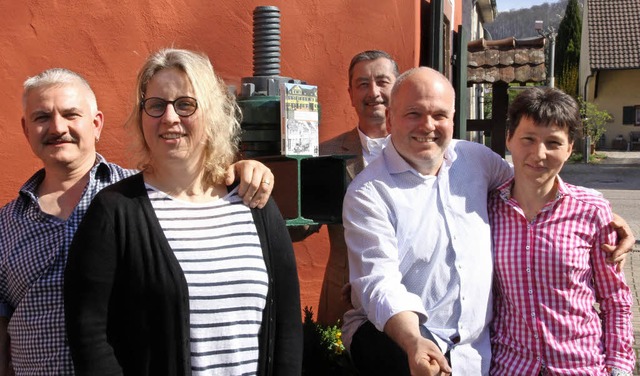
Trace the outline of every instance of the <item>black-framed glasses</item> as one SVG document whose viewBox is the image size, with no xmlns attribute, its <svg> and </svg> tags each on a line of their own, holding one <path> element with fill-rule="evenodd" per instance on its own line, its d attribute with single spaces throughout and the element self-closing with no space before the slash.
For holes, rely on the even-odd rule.
<svg viewBox="0 0 640 376">
<path fill-rule="evenodd" d="M 183 97 L 179 97 L 172 101 L 168 101 L 162 98 L 156 97 L 147 98 L 141 101 L 140 106 L 147 115 L 156 118 L 162 117 L 165 113 L 168 104 L 171 104 L 178 115 L 182 117 L 188 117 L 194 114 L 198 107 L 196 98 L 185 96 Z"/>
</svg>

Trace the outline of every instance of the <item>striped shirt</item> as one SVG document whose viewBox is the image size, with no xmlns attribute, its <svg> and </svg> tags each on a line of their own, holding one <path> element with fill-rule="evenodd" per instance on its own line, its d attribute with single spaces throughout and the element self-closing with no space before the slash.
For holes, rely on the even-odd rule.
<svg viewBox="0 0 640 376">
<path fill-rule="evenodd" d="M 147 184 L 147 192 L 164 233 L 185 275 L 189 292 L 191 359 L 193 376 L 216 375 L 255 375 L 257 371 L 259 351 L 259 333 L 268 290 L 268 277 L 260 242 L 250 209 L 245 206 L 235 190 L 223 198 L 210 203 L 193 203 L 177 200 Z"/>
<path fill-rule="evenodd" d="M 609 203 L 594 191 L 566 184 L 558 177 L 558 190 L 555 200 L 550 202 L 529 222 L 518 204 L 510 195 L 513 179 L 502 185 L 489 197 L 489 210 L 494 246 L 494 320 L 492 324 L 492 375 L 536 375 L 540 373 L 559 375 L 607 375 L 606 367 L 616 367 L 630 371 L 634 365 L 634 354 L 631 347 L 633 339 L 630 308 L 632 300 L 629 288 L 625 282 L 623 273 L 617 273 L 614 265 L 606 263 L 601 244 L 615 244 L 615 232 L 608 224 L 613 219 Z M 593 306 L 598 302 L 601 314 Z"/>
<path fill-rule="evenodd" d="M 37 171 L 20 189 L 19 196 L 0 210 L 0 316 L 10 317 L 8 331 L 11 341 L 11 358 L 16 375 L 73 375 L 73 366 L 69 348 L 66 342 L 63 297 L 63 279 L 69 246 L 78 226 L 94 196 L 102 189 L 134 173 L 117 165 L 106 162 L 102 156 L 96 155 L 96 163 L 90 172 L 90 178 L 79 202 L 71 215 L 65 220 L 42 212 L 38 203 L 37 190 L 44 177 L 44 170 Z"/>
</svg>

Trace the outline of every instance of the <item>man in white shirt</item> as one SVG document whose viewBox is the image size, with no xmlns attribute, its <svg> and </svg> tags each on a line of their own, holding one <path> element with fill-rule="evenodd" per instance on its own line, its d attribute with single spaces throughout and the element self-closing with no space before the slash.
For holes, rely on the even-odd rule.
<svg viewBox="0 0 640 376">
<path fill-rule="evenodd" d="M 447 353 L 457 374 L 479 375 L 488 373 L 490 354 L 488 324 L 491 318 L 491 285 L 492 265 L 490 233 L 487 216 L 487 192 L 512 175 L 510 166 L 499 156 L 483 145 L 452 139 L 455 92 L 447 78 L 431 68 L 413 68 L 399 77 L 393 89 L 386 122 L 391 141 L 379 157 L 354 179 L 345 196 L 343 214 L 346 242 L 349 249 L 350 279 L 354 309 L 345 315 L 343 338 L 359 370 L 365 374 L 428 375 L 451 371 L 443 353 Z M 383 366 L 374 359 L 382 359 Z"/>
</svg>

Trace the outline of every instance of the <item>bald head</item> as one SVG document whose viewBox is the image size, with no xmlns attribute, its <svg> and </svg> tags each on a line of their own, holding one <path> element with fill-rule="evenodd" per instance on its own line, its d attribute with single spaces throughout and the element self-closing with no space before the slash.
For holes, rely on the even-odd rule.
<svg viewBox="0 0 640 376">
<path fill-rule="evenodd" d="M 387 119 L 387 129 L 390 134 L 393 145 L 398 152 L 415 170 L 424 175 L 436 175 L 443 161 L 445 152 L 453 136 L 453 121 L 455 110 L 455 92 L 447 78 L 437 71 L 430 68 L 422 67 L 412 69 L 399 76 L 392 90 Z"/>
<path fill-rule="evenodd" d="M 450 91 L 453 100 L 451 104 L 453 109 L 455 109 L 455 91 L 448 78 L 438 71 L 428 67 L 416 67 L 408 70 L 401 74 L 397 79 L 392 89 L 390 101 L 392 101 L 394 96 L 396 96 L 399 89 L 406 81 L 413 85 L 418 85 L 423 87 L 426 89 L 435 88 L 442 89 L 445 91 Z"/>
</svg>

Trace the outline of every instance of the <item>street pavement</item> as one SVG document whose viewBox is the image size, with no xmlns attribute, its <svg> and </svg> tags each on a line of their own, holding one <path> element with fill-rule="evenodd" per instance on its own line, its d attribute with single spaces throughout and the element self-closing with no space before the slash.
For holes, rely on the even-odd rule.
<svg viewBox="0 0 640 376">
<path fill-rule="evenodd" d="M 623 217 L 630 225 L 637 239 L 632 252 L 628 255 L 624 268 L 626 280 L 631 288 L 634 300 L 633 313 L 633 324 L 635 336 L 636 366 L 634 375 L 640 375 L 640 321 L 640 151 L 620 152 L 597 151 L 608 156 L 597 164 L 566 164 L 560 174 L 565 181 L 572 184 L 584 186 L 599 190 L 610 202 L 614 212 Z"/>
</svg>

